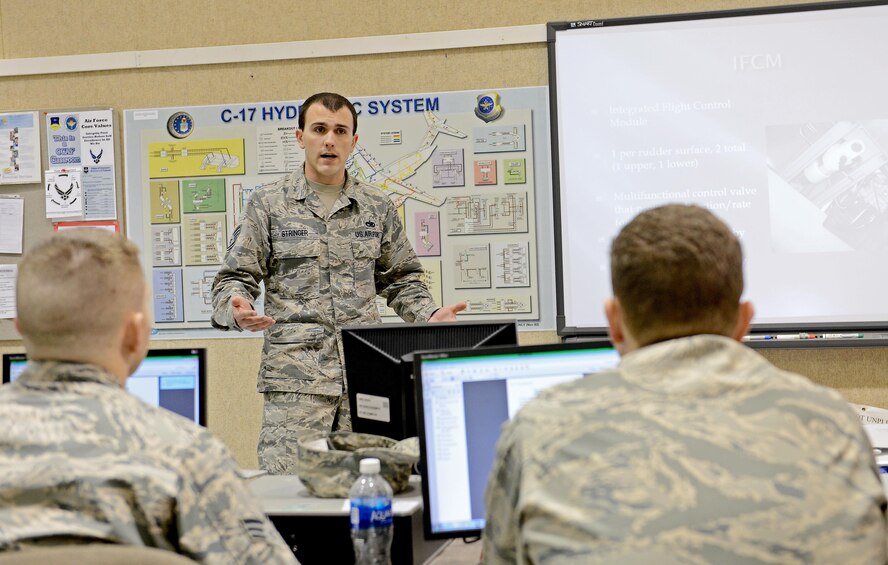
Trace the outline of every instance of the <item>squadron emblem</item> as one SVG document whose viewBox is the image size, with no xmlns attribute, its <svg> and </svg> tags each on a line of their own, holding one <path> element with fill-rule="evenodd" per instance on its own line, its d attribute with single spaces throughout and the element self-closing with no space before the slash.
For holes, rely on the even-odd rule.
<svg viewBox="0 0 888 565">
<path fill-rule="evenodd" d="M 498 93 L 494 92 L 489 92 L 477 96 L 477 104 L 475 110 L 475 115 L 487 123 L 495 120 L 502 116 L 504 110 L 500 103 L 500 97 Z"/>
</svg>

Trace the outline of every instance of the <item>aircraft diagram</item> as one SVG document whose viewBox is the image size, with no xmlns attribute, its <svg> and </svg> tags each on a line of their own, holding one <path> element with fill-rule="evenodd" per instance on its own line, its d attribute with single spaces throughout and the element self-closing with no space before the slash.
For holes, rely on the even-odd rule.
<svg viewBox="0 0 888 565">
<path fill-rule="evenodd" d="M 203 157 L 199 169 L 203 171 L 207 169 L 215 169 L 217 173 L 221 174 L 227 169 L 232 169 L 240 167 L 240 158 L 236 155 L 231 154 L 227 147 L 200 148 L 196 149 L 180 148 L 176 148 L 176 144 L 169 144 L 169 148 L 156 150 L 149 152 L 149 157 L 157 159 L 168 159 L 171 163 L 176 162 L 176 158 L 199 157 Z"/>
<path fill-rule="evenodd" d="M 434 143 L 439 133 L 462 139 L 468 135 L 456 128 L 446 125 L 445 120 L 440 118 L 431 111 L 424 111 L 424 117 L 428 126 L 421 143 L 417 149 L 402 156 L 384 166 L 371 154 L 359 144 L 346 164 L 349 173 L 358 179 L 379 188 L 389 196 L 397 207 L 401 206 L 406 199 L 410 198 L 436 206 L 443 206 L 444 198 L 433 195 L 406 181 L 415 174 L 422 165 L 427 162 L 437 147 Z"/>
<path fill-rule="evenodd" d="M 164 185 L 161 185 L 159 191 L 159 205 L 163 212 L 161 217 L 168 221 L 172 221 L 173 217 L 173 203 L 171 198 L 166 193 L 168 188 Z"/>
<path fill-rule="evenodd" d="M 432 241 L 431 227 L 428 221 L 421 218 L 419 229 L 419 242 L 422 246 L 424 251 L 428 252 L 436 247 L 436 242 Z"/>
<path fill-rule="evenodd" d="M 218 269 L 212 270 L 204 270 L 198 273 L 198 277 L 190 280 L 190 296 L 198 301 L 202 302 L 204 306 L 212 306 L 212 287 L 214 279 Z"/>
</svg>

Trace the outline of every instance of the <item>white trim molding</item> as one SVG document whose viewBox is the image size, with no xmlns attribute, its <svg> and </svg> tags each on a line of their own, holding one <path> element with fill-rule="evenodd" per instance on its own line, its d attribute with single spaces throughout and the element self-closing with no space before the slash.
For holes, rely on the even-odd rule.
<svg viewBox="0 0 888 565">
<path fill-rule="evenodd" d="M 239 63 L 278 60 L 288 60 L 436 50 L 469 48 L 546 42 L 546 24 L 533 25 L 378 36 L 256 44 L 121 52 L 10 59 L 0 59 L 0 77 L 7 77 L 130 69 Z"/>
</svg>

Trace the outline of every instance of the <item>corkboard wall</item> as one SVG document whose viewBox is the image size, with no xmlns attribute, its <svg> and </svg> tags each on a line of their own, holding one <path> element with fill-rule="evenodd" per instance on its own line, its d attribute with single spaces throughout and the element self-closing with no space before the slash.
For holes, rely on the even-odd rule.
<svg viewBox="0 0 888 565">
<path fill-rule="evenodd" d="M 844 395 L 847 400 L 854 403 L 888 407 L 888 344 L 884 347 L 864 348 L 783 349 L 760 350 L 762 354 L 778 367 L 804 374 L 817 383 L 837 389 Z"/>
<path fill-rule="evenodd" d="M 535 3 L 511 0 L 490 3 L 462 0 L 423 3 L 385 0 L 357 4 L 348 0 L 292 2 L 288 0 L 216 0 L 206 3 L 159 0 L 144 2 L 96 0 L 87 3 L 44 0 L 0 0 L 0 58 L 7 59 L 357 37 L 537 24 L 558 20 L 619 17 L 753 7 L 794 2 L 651 0 L 555 0 Z M 299 99 L 324 89 L 355 96 L 545 85 L 547 81 L 547 54 L 545 44 L 525 45 L 302 60 L 126 70 L 0 78 L 0 112 L 104 106 L 120 110 L 127 108 L 195 105 Z M 254 390 L 261 340 L 215 339 L 153 343 L 154 347 L 207 347 L 209 370 L 209 428 L 224 440 L 242 466 L 256 466 L 255 447 L 261 416 L 261 398 Z M 888 354 L 881 350 L 837 350 L 812 352 L 773 352 L 775 362 L 847 392 L 850 400 L 888 405 L 888 393 L 880 386 Z M 48 221 L 30 218 L 26 226 L 25 250 L 52 230 Z M 557 339 L 553 332 L 524 332 L 521 343 L 553 342 Z M 0 190 L 27 194 L 30 203 L 41 191 L 39 184 Z M 0 353 L 23 351 L 20 341 L 0 341 Z M 0 338 L 16 336 L 9 321 L 0 321 Z M 15 262 L 18 258 L 0 255 L 0 262 Z"/>
</svg>

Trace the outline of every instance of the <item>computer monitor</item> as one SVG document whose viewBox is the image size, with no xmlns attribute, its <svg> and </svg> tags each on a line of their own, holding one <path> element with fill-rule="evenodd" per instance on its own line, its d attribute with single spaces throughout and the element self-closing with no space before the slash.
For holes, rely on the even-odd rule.
<svg viewBox="0 0 888 565">
<path fill-rule="evenodd" d="M 493 348 L 486 350 L 461 350 L 415 353 L 414 360 L 417 383 L 417 400 L 420 448 L 424 474 L 422 485 L 424 509 L 424 532 L 427 540 L 480 535 L 485 523 L 484 493 L 495 456 L 495 447 L 503 424 L 542 389 L 617 366 L 620 356 L 606 339 L 546 345 Z"/>
<path fill-rule="evenodd" d="M 376 434 L 399 440 L 417 435 L 413 369 L 411 354 L 420 350 L 482 347 L 517 344 L 517 329 L 515 321 L 459 322 L 406 324 L 384 324 L 343 327 L 342 334 L 344 365 L 353 431 Z"/>
<path fill-rule="evenodd" d="M 27 364 L 27 356 L 23 353 L 17 353 L 13 354 L 3 354 L 2 383 L 5 384 L 13 381 L 17 379 L 19 375 L 23 372 Z"/>
<path fill-rule="evenodd" d="M 126 385 L 127 390 L 147 403 L 168 409 L 203 426 L 206 426 L 206 392 L 205 349 L 155 349 L 149 350 L 146 357 L 135 372 L 128 379 Z M 27 356 L 23 353 L 3 355 L 3 383 L 8 383 L 17 379 L 27 366 Z"/>
</svg>

